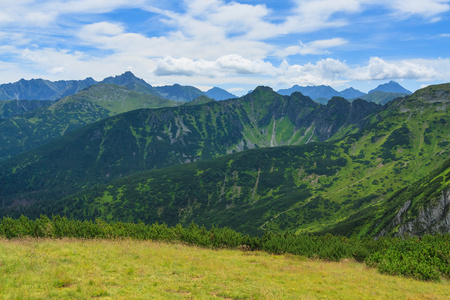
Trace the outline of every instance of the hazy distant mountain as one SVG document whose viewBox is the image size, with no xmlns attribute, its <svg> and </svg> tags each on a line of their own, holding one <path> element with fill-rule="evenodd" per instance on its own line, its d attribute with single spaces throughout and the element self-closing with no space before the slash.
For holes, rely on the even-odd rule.
<svg viewBox="0 0 450 300">
<path fill-rule="evenodd" d="M 74 80 L 66 81 L 63 80 L 54 82 L 42 79 L 21 80 L 17 82 L 0 85 L 0 100 L 57 100 L 67 96 L 73 95 L 86 88 L 98 83 L 111 84 L 125 87 L 131 90 L 139 93 L 159 96 L 171 100 L 182 102 L 187 102 L 206 94 L 197 88 L 190 86 L 183 86 L 176 84 L 169 86 L 153 87 L 142 79 L 138 78 L 132 72 L 128 71 L 118 76 L 108 77 L 99 83 L 92 78 L 88 78 L 78 81 Z M 232 95 L 226 98 L 233 98 L 236 96 Z"/>
<path fill-rule="evenodd" d="M 390 93 L 395 93 L 412 94 L 412 92 L 402 87 L 401 85 L 394 81 L 390 81 L 389 83 L 382 84 L 380 85 L 376 88 L 370 91 L 369 90 L 369 94 L 375 91 L 378 91 Z"/>
<path fill-rule="evenodd" d="M 358 90 L 351 87 L 340 92 L 340 96 L 346 99 L 350 99 L 359 98 L 365 95 L 367 95 L 366 94 Z"/>
<path fill-rule="evenodd" d="M 153 88 L 158 92 L 161 97 L 171 100 L 181 102 L 186 102 L 191 101 L 206 94 L 197 88 L 190 86 L 182 86 L 178 84 L 173 84 L 175 85 L 155 87 Z"/>
<path fill-rule="evenodd" d="M 335 96 L 341 96 L 339 92 L 332 88 L 333 87 L 323 85 L 315 86 L 308 86 L 304 87 L 296 85 L 295 84 L 292 88 L 286 89 L 282 89 L 278 90 L 278 93 L 282 95 L 290 95 L 295 92 L 301 92 L 303 95 L 308 96 L 313 99 L 322 98 L 330 99 Z"/>
<path fill-rule="evenodd" d="M 17 82 L 0 85 L 0 100 L 56 100 L 69 95 L 73 95 L 83 89 L 95 84 L 97 82 L 92 78 L 87 78 L 83 80 L 52 81 L 41 79 L 34 79 L 28 80 L 22 79 Z"/>
<path fill-rule="evenodd" d="M 378 87 L 372 90 L 367 94 L 351 87 L 339 92 L 329 86 L 322 85 L 318 86 L 310 86 L 304 87 L 296 85 L 288 89 L 281 89 L 277 92 L 283 95 L 289 95 L 295 92 L 301 92 L 303 95 L 308 96 L 318 103 L 325 104 L 333 97 L 338 96 L 349 100 L 358 98 L 377 103 L 384 104 L 396 98 L 412 94 L 409 90 L 405 89 L 401 85 L 394 81 L 390 81 L 389 83 L 379 85 Z"/>
<path fill-rule="evenodd" d="M 236 98 L 236 96 L 234 94 L 230 93 L 227 91 L 218 87 L 214 87 L 206 92 L 205 93 L 208 97 L 214 99 L 218 101 L 220 100 L 224 100 L 232 98 Z"/>
<path fill-rule="evenodd" d="M 289 95 L 295 92 L 301 92 L 303 95 L 308 96 L 318 103 L 325 104 L 333 97 L 342 97 L 346 99 L 352 99 L 360 97 L 366 94 L 351 87 L 339 92 L 331 87 L 323 85 L 317 86 L 310 86 L 304 87 L 295 85 L 291 88 L 287 89 L 281 89 L 277 92 L 283 95 Z"/>
</svg>

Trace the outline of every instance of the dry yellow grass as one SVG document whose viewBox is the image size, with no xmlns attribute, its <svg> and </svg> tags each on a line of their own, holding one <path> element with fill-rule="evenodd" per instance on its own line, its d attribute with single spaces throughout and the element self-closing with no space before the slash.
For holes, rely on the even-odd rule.
<svg viewBox="0 0 450 300">
<path fill-rule="evenodd" d="M 29 239 L 11 240 L 0 239 L 0 299 L 88 299 L 92 298 L 117 299 L 308 299 L 449 299 L 450 285 L 448 281 L 436 283 L 378 274 L 375 269 L 368 269 L 362 264 L 351 261 L 337 263 L 316 261 L 290 255 L 275 256 L 262 252 L 247 252 L 227 250 L 216 251 L 181 245 L 129 240 L 118 241 L 90 240 L 86 241 L 70 239 L 55 240 L 45 239 Z"/>
</svg>

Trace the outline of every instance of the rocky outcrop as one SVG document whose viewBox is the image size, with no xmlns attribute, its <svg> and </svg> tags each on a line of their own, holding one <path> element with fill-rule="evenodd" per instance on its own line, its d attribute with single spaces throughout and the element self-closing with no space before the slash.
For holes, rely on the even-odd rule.
<svg viewBox="0 0 450 300">
<path fill-rule="evenodd" d="M 382 231 L 381 235 L 384 235 L 392 229 L 398 227 L 397 235 L 401 236 L 408 235 L 420 236 L 424 234 L 445 233 L 450 233 L 450 190 L 446 190 L 438 197 L 419 210 L 418 216 L 412 219 L 407 220 L 407 214 L 411 205 L 411 200 L 407 201 L 398 212 L 387 229 Z"/>
</svg>

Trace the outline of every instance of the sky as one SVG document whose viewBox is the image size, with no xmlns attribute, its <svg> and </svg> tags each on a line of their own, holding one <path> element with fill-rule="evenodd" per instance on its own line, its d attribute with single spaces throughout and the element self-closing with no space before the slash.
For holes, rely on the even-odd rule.
<svg viewBox="0 0 450 300">
<path fill-rule="evenodd" d="M 130 71 L 154 86 L 178 84 L 195 86 L 205 91 L 215 86 L 221 87 L 239 96 L 260 85 L 269 86 L 276 90 L 293 86 L 329 85 L 339 91 L 351 86 L 365 92 L 393 79 L 412 92 L 431 84 L 450 82 L 450 0 L 271 0 L 267 1 L 251 0 L 163 0 L 0 0 L 0 84 L 35 78 L 54 80 L 82 79 L 92 77 L 97 80 Z"/>
</svg>

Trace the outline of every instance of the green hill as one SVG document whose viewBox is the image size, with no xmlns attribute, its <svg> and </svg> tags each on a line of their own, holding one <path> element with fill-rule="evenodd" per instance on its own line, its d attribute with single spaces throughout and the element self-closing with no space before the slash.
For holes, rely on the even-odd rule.
<svg viewBox="0 0 450 300">
<path fill-rule="evenodd" d="M 0 123 L 0 132 L 2 132 L 2 142 L 0 145 L 0 160 L 37 147 L 53 139 L 61 136 L 70 131 L 83 126 L 120 113 L 141 108 L 153 108 L 178 105 L 175 102 L 161 98 L 157 96 L 140 94 L 120 86 L 104 84 L 96 84 L 72 96 L 65 97 L 55 102 L 51 105 L 31 112 L 13 117 Z"/>
</svg>

